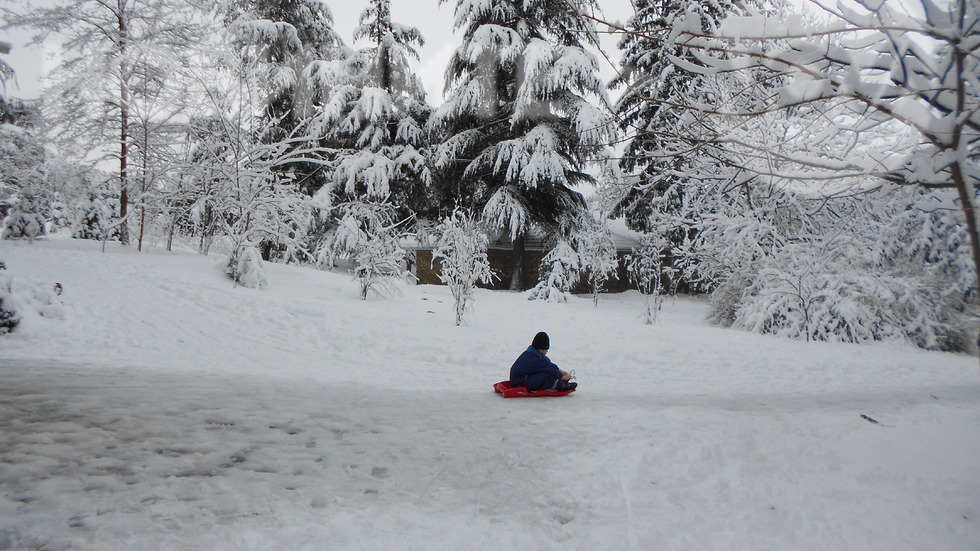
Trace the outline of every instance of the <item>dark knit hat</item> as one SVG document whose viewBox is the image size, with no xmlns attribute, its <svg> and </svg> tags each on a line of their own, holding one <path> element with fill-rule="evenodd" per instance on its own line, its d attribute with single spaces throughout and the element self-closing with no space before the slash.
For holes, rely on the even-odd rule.
<svg viewBox="0 0 980 551">
<path fill-rule="evenodd" d="M 532 342 L 532 347 L 539 350 L 550 350 L 550 339 L 547 333 L 543 332 L 538 332 L 535 336 Z"/>
</svg>

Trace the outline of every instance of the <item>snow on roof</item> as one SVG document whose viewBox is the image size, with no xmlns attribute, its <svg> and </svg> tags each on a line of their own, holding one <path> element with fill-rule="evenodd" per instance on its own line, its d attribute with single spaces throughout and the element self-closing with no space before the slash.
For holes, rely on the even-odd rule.
<svg viewBox="0 0 980 551">
<path fill-rule="evenodd" d="M 606 224 L 609 228 L 612 235 L 612 238 L 617 250 L 628 250 L 640 247 L 643 234 L 632 230 L 628 228 L 624 217 L 611 220 L 607 220 Z"/>
</svg>

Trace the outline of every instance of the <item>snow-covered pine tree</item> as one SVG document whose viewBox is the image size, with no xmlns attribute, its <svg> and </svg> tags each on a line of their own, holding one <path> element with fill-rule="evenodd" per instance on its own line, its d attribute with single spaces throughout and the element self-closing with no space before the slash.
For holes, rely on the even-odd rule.
<svg viewBox="0 0 980 551">
<path fill-rule="evenodd" d="M 457 208 L 437 226 L 438 245 L 433 254 L 433 263 L 438 262 L 438 278 L 449 287 L 455 301 L 456 326 L 461 325 L 465 314 L 472 303 L 474 291 L 477 283 L 489 284 L 496 276 L 490 266 L 487 254 L 488 238 L 482 225 L 467 211 Z"/>
<path fill-rule="evenodd" d="M 269 139 L 283 139 L 293 134 L 293 130 L 302 123 L 312 106 L 309 85 L 301 80 L 309 64 L 317 60 L 332 59 L 343 47 L 343 40 L 335 30 L 332 13 L 325 3 L 314 0 L 237 0 L 222 3 L 220 10 L 224 12 L 229 23 L 252 28 L 250 40 L 268 66 L 271 82 L 265 115 L 279 127 L 279 132 L 270 132 Z"/>
<path fill-rule="evenodd" d="M 429 110 L 425 102 L 425 92 L 420 80 L 411 69 L 410 59 L 418 59 L 417 48 L 425 43 L 417 29 L 391 21 L 389 0 L 372 0 L 371 5 L 362 12 L 354 38 L 370 41 L 373 46 L 352 54 L 347 60 L 312 64 L 310 70 L 311 80 L 326 99 L 318 108 L 309 126 L 311 133 L 326 140 L 337 150 L 333 155 L 336 165 L 332 179 L 333 189 L 320 191 L 336 204 L 362 199 L 372 202 L 385 198 L 406 218 L 424 207 L 430 173 L 425 154 L 426 142 L 423 129 Z"/>
<path fill-rule="evenodd" d="M 598 62 L 589 50 L 598 44 L 593 24 L 563 0 L 458 0 L 455 12 L 455 28 L 463 31 L 463 44 L 455 51 L 446 72 L 447 101 L 432 115 L 431 128 L 443 137 L 437 152 L 437 167 L 440 171 L 438 197 L 445 205 L 464 197 L 468 207 L 482 212 L 484 221 L 493 229 L 506 231 L 514 243 L 512 289 L 524 290 L 523 260 L 525 237 L 529 229 L 537 226 L 552 235 L 566 234 L 585 207 L 575 185 L 595 183 L 584 168 L 608 143 L 614 131 L 606 110 L 591 103 L 590 99 L 608 105 L 604 87 L 598 76 Z M 581 8 L 595 8 L 595 0 L 575 2 Z"/>
<path fill-rule="evenodd" d="M 264 113 L 264 118 L 269 122 L 269 130 L 262 138 L 267 143 L 292 139 L 300 134 L 299 130 L 313 114 L 316 106 L 322 100 L 316 88 L 308 79 L 308 70 L 312 63 L 336 59 L 345 55 L 347 49 L 341 37 L 334 28 L 333 16 L 326 3 L 318 0 L 263 0 L 223 1 L 221 9 L 230 23 L 251 29 L 246 39 L 254 45 L 268 74 Z M 329 181 L 320 164 L 299 159 L 274 168 L 278 173 L 288 174 L 307 195 L 314 193 Z M 294 140 L 289 148 L 309 147 L 308 143 Z"/>
<path fill-rule="evenodd" d="M 106 190 L 105 184 L 101 184 L 87 191 L 85 198 L 77 205 L 75 218 L 72 228 L 72 237 L 76 239 L 111 240 L 119 238 L 119 220 L 111 203 L 113 199 L 112 194 Z"/>
<path fill-rule="evenodd" d="M 43 200 L 37 193 L 30 189 L 21 191 L 13 207 L 3 221 L 0 236 L 4 239 L 27 239 L 30 243 L 39 236 L 46 234 L 46 224 L 43 214 L 45 207 Z"/>
<path fill-rule="evenodd" d="M 45 165 L 48 156 L 45 150 L 45 142 L 39 132 L 41 113 L 37 107 L 15 99 L 0 100 L 0 199 L 7 207 L 0 207 L 0 218 L 14 210 L 18 211 L 18 218 L 9 222 L 17 227 L 11 227 L 9 237 L 31 239 L 38 234 L 37 225 L 39 215 L 47 214 Z"/>
<path fill-rule="evenodd" d="M 325 243 L 319 256 L 344 254 L 355 262 L 355 274 L 361 286 L 361 298 L 365 299 L 370 291 L 385 294 L 394 278 L 405 275 L 404 262 L 405 253 L 398 244 L 398 237 L 406 231 L 405 224 L 414 218 L 415 210 L 424 206 L 424 195 L 430 179 L 425 153 L 424 123 L 428 113 L 421 82 L 410 67 L 410 58 L 419 58 L 416 48 L 424 44 L 419 30 L 391 21 L 389 0 L 374 0 L 361 15 L 355 38 L 369 40 L 373 46 L 352 54 L 348 59 L 327 63 L 316 63 L 310 68 L 311 79 L 326 98 L 309 124 L 310 131 L 335 146 L 332 185 L 319 191 L 316 198 L 317 208 L 332 214 L 339 223 L 334 239 Z"/>
<path fill-rule="evenodd" d="M 50 220 L 48 226 L 48 231 L 52 233 L 62 228 L 69 228 L 72 224 L 72 220 L 71 211 L 64 198 L 61 192 L 54 192 L 50 208 Z"/>
<path fill-rule="evenodd" d="M 0 261 L 0 336 L 7 334 L 13 331 L 20 322 L 20 316 L 17 311 L 14 304 L 15 300 L 13 296 L 12 283 L 13 274 L 7 270 L 6 265 L 3 261 Z"/>
<path fill-rule="evenodd" d="M 621 71 L 609 84 L 610 88 L 623 90 L 615 106 L 618 124 L 628 140 L 621 162 L 622 171 L 638 176 L 628 180 L 629 189 L 621 198 L 615 212 L 625 216 L 629 227 L 638 231 L 664 234 L 673 245 L 686 239 L 688 228 L 670 221 L 682 207 L 685 186 L 699 174 L 710 178 L 714 174 L 691 168 L 708 160 L 721 158 L 716 151 L 705 151 L 705 144 L 691 137 L 705 130 L 705 119 L 690 121 L 688 110 L 672 105 L 681 102 L 703 104 L 712 93 L 710 87 L 704 86 L 702 75 L 686 70 L 681 60 L 693 58 L 692 52 L 665 41 L 676 19 L 682 16 L 699 22 L 703 33 L 711 35 L 726 16 L 746 13 L 745 6 L 753 0 L 723 0 L 715 2 L 690 2 L 682 0 L 634 0 L 635 13 L 626 24 L 626 28 L 636 34 L 624 34 L 619 44 L 623 54 Z M 680 125 L 692 127 L 687 136 L 681 136 L 673 130 Z M 673 154 L 682 151 L 687 154 Z"/>
</svg>

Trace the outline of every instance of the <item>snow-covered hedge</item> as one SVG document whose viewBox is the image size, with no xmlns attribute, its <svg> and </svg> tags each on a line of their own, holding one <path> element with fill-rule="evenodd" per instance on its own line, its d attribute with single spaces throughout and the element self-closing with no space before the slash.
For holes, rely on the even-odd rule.
<svg viewBox="0 0 980 551">
<path fill-rule="evenodd" d="M 733 314 L 733 326 L 753 331 L 809 340 L 849 342 L 865 342 L 875 340 L 907 339 L 924 348 L 948 350 L 961 350 L 969 344 L 967 317 L 945 305 L 940 285 L 925 278 L 903 273 L 885 273 L 865 267 L 858 269 L 837 262 L 822 266 L 817 263 L 788 262 L 763 268 L 752 281 L 744 287 Z"/>
<path fill-rule="evenodd" d="M 754 256 L 751 262 L 739 262 L 740 269 L 729 271 L 713 292 L 710 318 L 718 324 L 798 339 L 856 343 L 878 340 L 906 340 L 929 350 L 970 351 L 975 343 L 977 294 L 968 238 L 959 211 L 941 208 L 936 195 L 901 191 L 892 196 L 890 208 L 862 214 L 870 218 L 841 231 L 801 239 L 777 235 L 779 245 Z"/>
</svg>

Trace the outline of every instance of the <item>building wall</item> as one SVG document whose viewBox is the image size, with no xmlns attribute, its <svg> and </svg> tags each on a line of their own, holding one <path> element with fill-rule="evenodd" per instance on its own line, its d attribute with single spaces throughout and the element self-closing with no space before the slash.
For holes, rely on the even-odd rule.
<svg viewBox="0 0 980 551">
<path fill-rule="evenodd" d="M 630 289 L 631 285 L 628 277 L 628 273 L 626 269 L 625 258 L 630 253 L 621 251 L 617 253 L 618 265 L 616 272 L 610 275 L 603 287 L 602 293 L 617 293 L 624 292 Z M 572 294 L 591 294 L 591 288 L 589 284 L 588 279 L 584 277 L 572 290 Z"/>
<path fill-rule="evenodd" d="M 509 289 L 513 265 L 512 261 L 513 253 L 510 249 L 488 249 L 487 253 L 490 264 L 498 278 L 488 285 L 479 284 L 479 287 L 497 290 L 505 290 Z M 419 284 L 442 284 L 438 277 L 439 261 L 432 262 L 432 250 L 421 249 L 415 251 L 416 255 L 415 273 Z M 531 289 L 540 279 L 540 265 L 545 251 L 537 250 L 527 250 L 525 254 L 525 274 L 524 289 Z M 617 278 L 610 278 L 606 283 L 603 292 L 610 292 L 614 293 L 626 291 L 630 288 L 624 260 L 628 253 L 620 251 Z M 577 294 L 587 294 L 591 292 L 587 281 L 581 281 L 572 291 Z"/>
<path fill-rule="evenodd" d="M 415 269 L 415 274 L 418 280 L 417 284 L 433 284 L 437 285 L 442 283 L 438 277 L 439 262 L 437 260 L 434 267 L 432 262 L 433 250 L 421 249 L 415 251 L 416 258 Z"/>
<path fill-rule="evenodd" d="M 498 279 L 494 279 L 492 284 L 481 287 L 497 290 L 509 290 L 513 271 L 513 251 L 509 249 L 500 249 L 492 248 L 487 250 L 488 260 Z M 544 252 L 540 250 L 525 250 L 524 257 L 524 275 L 523 288 L 528 289 L 536 285 L 539 280 L 539 269 Z"/>
</svg>

